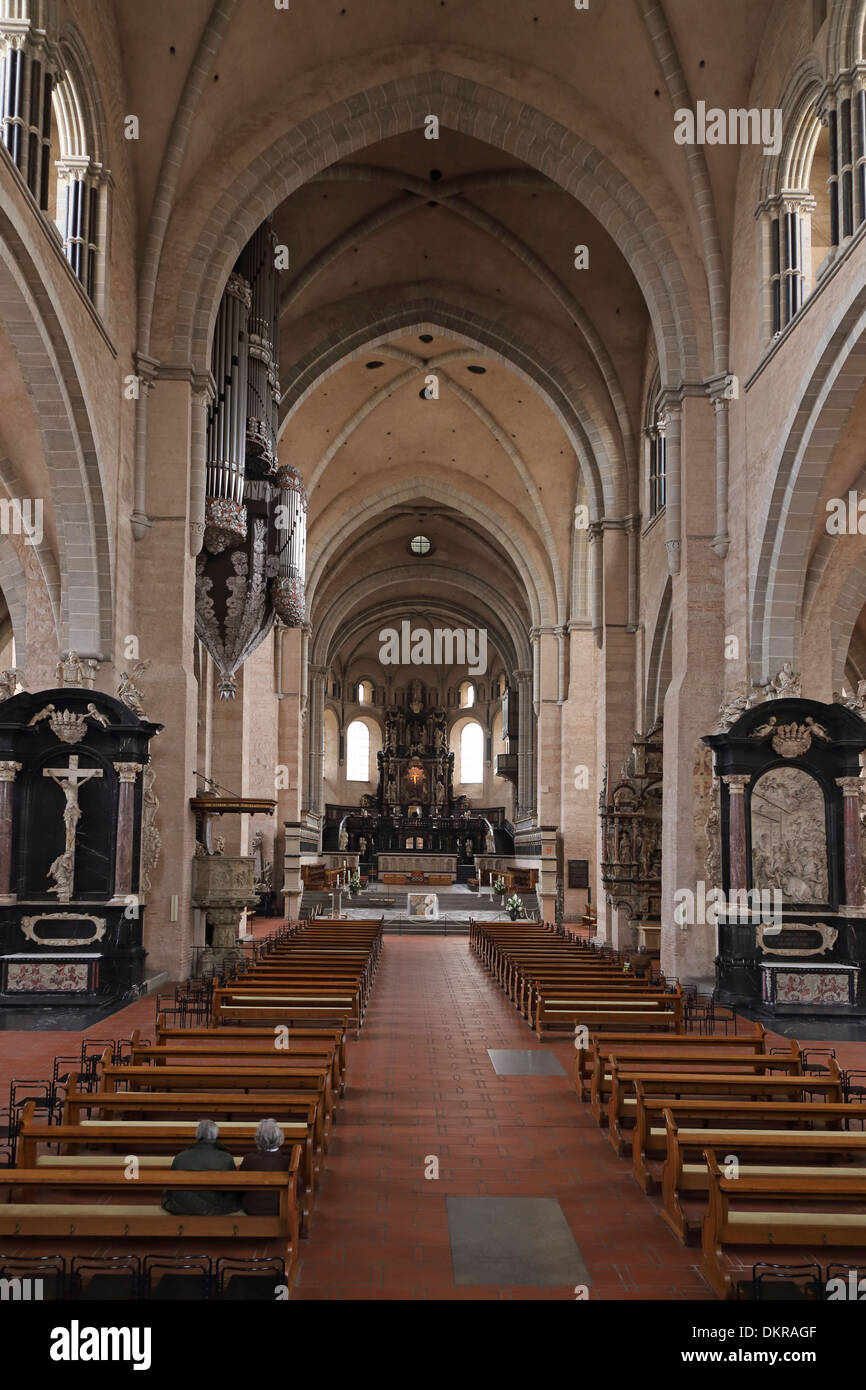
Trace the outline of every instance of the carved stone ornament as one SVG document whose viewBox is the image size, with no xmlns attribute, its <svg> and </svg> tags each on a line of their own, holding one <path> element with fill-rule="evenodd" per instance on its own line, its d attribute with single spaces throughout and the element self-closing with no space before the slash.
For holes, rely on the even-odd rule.
<svg viewBox="0 0 866 1390">
<path fill-rule="evenodd" d="M 785 725 L 780 725 L 774 715 L 767 722 L 757 727 L 751 734 L 752 738 L 761 741 L 771 737 L 772 748 L 781 756 L 788 758 L 802 756 L 810 749 L 813 736 L 829 742 L 831 738 L 824 726 L 819 724 L 809 715 L 803 724 L 795 722 Z"/>
<path fill-rule="evenodd" d="M 749 709 L 763 702 L 765 696 L 761 691 L 753 687 L 747 690 L 744 682 L 740 682 L 737 688 L 737 693 L 733 695 L 729 701 L 721 706 L 719 712 L 719 723 L 715 732 L 725 732 Z"/>
<path fill-rule="evenodd" d="M 98 662 L 94 659 L 89 658 L 85 659 L 80 658 L 76 652 L 70 650 L 58 661 L 56 669 L 56 678 L 58 686 L 69 688 L 93 689 L 98 668 Z"/>
<path fill-rule="evenodd" d="M 0 671 L 0 701 L 12 698 L 18 691 L 19 686 L 24 689 L 24 674 L 19 668 L 10 668 Z"/>
<path fill-rule="evenodd" d="M 808 957 L 826 954 L 834 945 L 838 937 L 837 929 L 825 923 L 817 922 L 810 924 L 789 923 L 783 929 L 785 934 L 814 932 L 820 934 L 821 940 L 819 945 L 808 947 L 775 946 L 767 943 L 766 937 L 771 943 L 781 935 L 778 927 L 760 923 L 756 924 L 756 944 L 763 954 L 787 957 Z"/>
<path fill-rule="evenodd" d="M 138 661 L 130 673 L 126 672 L 119 673 L 117 692 L 118 698 L 140 718 L 147 718 L 143 706 L 143 693 L 134 683 L 149 666 L 150 661 Z"/>
<path fill-rule="evenodd" d="M 833 693 L 833 702 L 841 704 L 856 713 L 866 721 L 866 680 L 859 680 L 855 694 L 850 694 L 845 691 Z"/>
<path fill-rule="evenodd" d="M 794 672 L 790 663 L 786 662 L 766 688 L 765 699 L 801 698 L 802 679 L 800 674 Z"/>
<path fill-rule="evenodd" d="M 64 743 L 75 744 L 83 739 L 87 731 L 87 719 L 93 719 L 104 727 L 108 727 L 108 719 L 97 710 L 91 702 L 84 713 L 77 713 L 71 710 L 57 710 L 54 705 L 50 704 L 36 714 L 28 723 L 28 727 L 34 726 L 44 719 L 48 719 L 53 733 Z"/>
<path fill-rule="evenodd" d="M 106 919 L 82 912 L 67 913 L 63 912 L 54 912 L 22 917 L 20 924 L 24 937 L 38 945 L 60 947 L 75 947 L 92 944 L 101 941 L 107 929 Z M 44 938 L 38 935 L 35 929 L 37 923 L 50 920 L 85 921 L 93 922 L 93 934 L 88 938 L 81 937 L 65 938 Z"/>
<path fill-rule="evenodd" d="M 155 771 L 152 764 L 148 764 L 144 770 L 142 781 L 143 793 L 141 837 L 140 876 L 140 894 L 146 894 L 150 889 L 152 875 L 158 862 L 161 849 L 161 837 L 155 822 L 155 817 L 160 803 L 154 791 Z"/>
</svg>

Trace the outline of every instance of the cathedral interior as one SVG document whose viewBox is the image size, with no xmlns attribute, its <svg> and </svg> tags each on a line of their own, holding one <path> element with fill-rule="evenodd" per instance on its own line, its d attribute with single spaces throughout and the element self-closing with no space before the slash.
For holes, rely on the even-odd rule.
<svg viewBox="0 0 866 1390">
<path fill-rule="evenodd" d="M 57 1302 L 361 1301 L 586 1299 L 609 1304 L 856 1300 L 866 1270 L 866 0 L 346 0 L 0 0 L 0 1293 Z"/>
</svg>

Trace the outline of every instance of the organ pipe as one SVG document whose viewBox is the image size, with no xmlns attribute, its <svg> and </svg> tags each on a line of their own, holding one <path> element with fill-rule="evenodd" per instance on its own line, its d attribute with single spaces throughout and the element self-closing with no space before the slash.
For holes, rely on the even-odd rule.
<svg viewBox="0 0 866 1390">
<path fill-rule="evenodd" d="M 252 290 L 248 280 L 234 271 L 229 277 L 217 315 L 212 356 L 212 371 L 216 384 L 216 394 L 209 413 L 207 433 L 206 500 L 204 545 L 213 554 L 219 554 L 228 547 L 244 543 L 247 531 L 247 519 L 243 501 L 246 447 L 246 413 L 248 382 L 248 324 Z"/>
<path fill-rule="evenodd" d="M 278 616 L 289 627 L 301 627 L 305 617 L 305 584 L 307 500 L 303 481 L 297 470 L 290 465 L 281 465 L 276 473 L 281 495 L 281 510 L 278 519 L 279 553 L 279 570 L 271 585 L 271 601 Z"/>
</svg>

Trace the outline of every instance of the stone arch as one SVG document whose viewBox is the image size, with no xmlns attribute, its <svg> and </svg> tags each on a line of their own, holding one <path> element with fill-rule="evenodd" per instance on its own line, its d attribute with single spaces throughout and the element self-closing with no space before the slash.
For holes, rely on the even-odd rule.
<svg viewBox="0 0 866 1390">
<path fill-rule="evenodd" d="M 60 573 L 66 576 L 60 599 L 60 645 L 84 656 L 104 658 L 110 653 L 112 628 L 111 540 L 99 456 L 76 366 L 69 345 L 73 336 L 59 320 L 46 283 L 12 220 L 19 211 L 5 208 L 0 211 L 0 304 L 5 330 L 16 355 L 39 429 L 47 471 L 52 485 Z"/>
<path fill-rule="evenodd" d="M 451 508 L 456 504 L 454 486 L 422 476 L 402 480 L 399 484 L 379 489 L 375 495 L 361 500 L 331 524 L 327 532 L 311 546 L 308 555 L 307 583 L 308 611 L 312 611 L 316 587 L 321 577 L 327 572 L 330 562 L 338 547 L 346 543 L 347 537 L 359 531 L 376 515 L 389 508 L 412 500 L 422 494 Z M 475 520 L 485 532 L 494 532 L 504 547 L 523 583 L 533 626 L 549 623 L 552 598 L 544 575 L 523 541 L 505 517 L 483 506 L 469 495 L 460 493 L 459 498 L 459 511 Z"/>
<path fill-rule="evenodd" d="M 827 34 L 827 78 L 846 70 L 863 60 L 866 49 L 866 3 L 862 0 L 837 0 L 832 12 Z"/>
<path fill-rule="evenodd" d="M 570 440 L 587 483 L 592 520 L 608 515 L 621 516 L 628 505 L 629 481 L 628 467 L 606 423 L 597 419 L 587 402 L 585 374 L 576 372 L 573 382 L 562 368 L 550 361 L 543 342 L 524 342 L 510 328 L 441 298 L 423 295 L 394 306 L 392 296 L 379 295 L 371 305 L 366 300 L 344 310 L 335 323 L 330 317 L 328 336 L 297 362 L 295 376 L 283 383 L 283 429 L 309 394 L 345 363 L 365 353 L 392 334 L 433 330 L 465 339 L 518 374 L 544 400 Z"/>
<path fill-rule="evenodd" d="M 480 139 L 529 163 L 584 204 L 608 232 L 625 257 L 642 291 L 651 319 L 666 383 L 701 377 L 696 321 L 683 269 L 657 216 L 613 162 L 565 126 L 492 88 L 449 72 L 434 70 L 405 76 L 360 92 L 304 120 L 251 162 L 214 204 L 183 267 L 184 283 L 190 287 L 178 304 L 172 355 L 206 370 L 212 329 L 224 284 L 240 250 L 264 218 L 291 193 L 329 165 L 387 137 L 423 127 L 424 118 L 434 103 L 442 125 Z"/>
<path fill-rule="evenodd" d="M 326 665 L 330 659 L 335 635 L 339 630 L 345 638 L 368 626 L 372 604 L 352 614 L 365 599 L 372 599 L 377 592 L 392 590 L 404 579 L 425 579 L 432 582 L 436 576 L 413 567 L 367 578 L 364 583 L 339 597 L 317 625 L 312 644 L 310 660 L 314 665 Z M 495 646 L 501 657 L 515 666 L 531 661 L 531 644 L 519 617 L 509 605 L 504 605 L 493 588 L 470 576 L 464 575 L 460 579 L 461 590 L 479 598 L 488 606 L 498 601 L 499 622 L 490 623 Z M 475 616 L 468 606 L 435 595 L 428 600 L 408 600 L 404 597 L 384 598 L 374 605 L 382 620 L 403 617 L 423 607 L 425 616 L 460 617 L 471 627 Z"/>
<path fill-rule="evenodd" d="M 815 518 L 828 465 L 841 438 L 852 408 L 866 378 L 866 287 L 861 287 L 818 344 L 788 417 L 761 528 L 762 540 L 752 595 L 751 678 L 760 683 L 772 678 L 786 660 L 797 666 L 807 569 Z"/>
</svg>

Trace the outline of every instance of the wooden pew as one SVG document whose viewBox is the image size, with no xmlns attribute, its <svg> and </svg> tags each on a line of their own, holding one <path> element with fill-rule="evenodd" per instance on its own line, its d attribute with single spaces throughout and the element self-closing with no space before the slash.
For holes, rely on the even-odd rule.
<svg viewBox="0 0 866 1390">
<path fill-rule="evenodd" d="M 335 1123 L 336 1103 L 331 1082 L 331 1068 L 327 1065 L 306 1066 L 285 1060 L 275 1065 L 258 1065 L 246 1063 L 220 1064 L 208 1059 L 181 1067 L 168 1065 L 157 1068 L 147 1065 L 111 1064 L 111 1048 L 107 1048 L 97 1068 L 97 1078 L 100 1089 L 105 1092 L 115 1092 L 120 1085 L 139 1091 L 218 1091 L 241 1090 L 246 1094 L 275 1091 L 311 1091 L 321 1099 L 325 1121 L 323 1146 L 327 1151 L 330 1126 Z M 267 1105 L 267 1098 L 262 1096 L 262 1104 Z"/>
<path fill-rule="evenodd" d="M 777 1130 L 771 1105 L 767 1109 L 766 1128 L 742 1130 L 734 1124 L 714 1128 L 710 1135 L 706 1129 L 680 1128 L 669 1106 L 664 1112 L 667 1154 L 662 1177 L 663 1210 L 662 1218 L 683 1244 L 687 1243 L 691 1228 L 680 1200 L 683 1193 L 706 1193 L 708 1189 L 708 1170 L 702 1155 L 708 1144 L 728 1162 L 731 1155 L 738 1159 L 738 1178 L 788 1176 L 833 1177 L 839 1174 L 866 1178 L 866 1132 L 836 1131 L 806 1131 L 790 1128 Z M 859 1160 L 857 1166 L 834 1166 L 829 1162 L 833 1157 Z M 688 1162 L 689 1154 L 696 1151 L 702 1161 Z M 748 1156 L 746 1162 L 740 1158 L 744 1150 Z"/>
<path fill-rule="evenodd" d="M 282 1046 L 283 1035 L 272 1034 L 270 1042 L 230 1040 L 219 1037 L 211 1041 L 158 1043 L 141 1042 L 140 1030 L 136 1030 L 129 1042 L 129 1063 L 134 1066 L 163 1066 L 235 1061 L 241 1065 L 278 1065 L 285 1064 L 328 1067 L 333 1095 L 343 1095 L 343 1083 L 339 1066 L 337 1045 L 333 1042 L 295 1040 L 293 1047 L 291 1033 L 285 1040 L 290 1046 Z"/>
<path fill-rule="evenodd" d="M 705 1126 L 708 1136 L 715 1126 L 747 1130 L 757 1128 L 797 1127 L 803 1132 L 818 1130 L 843 1131 L 866 1123 L 866 1106 L 842 1102 L 772 1100 L 746 1101 L 739 1097 L 708 1099 L 697 1097 L 677 1100 L 661 1095 L 645 1095 L 641 1083 L 634 1084 L 636 1106 L 632 1142 L 632 1175 L 646 1193 L 660 1184 L 661 1165 L 666 1155 L 667 1145 L 664 1111 L 668 1108 L 679 1123 L 692 1127 Z"/>
<path fill-rule="evenodd" d="M 102 1159 L 122 1164 L 128 1155 L 135 1154 L 144 1166 L 160 1165 L 195 1142 L 197 1120 L 141 1120 L 137 1119 L 83 1120 L 77 1123 L 50 1124 L 36 1119 L 34 1102 L 30 1101 L 22 1109 L 17 1149 L 18 1166 L 25 1168 L 68 1166 L 102 1166 Z M 315 1146 L 313 1122 L 307 1119 L 283 1118 L 277 1120 L 288 1143 L 296 1144 L 300 1150 L 298 1195 L 301 1217 L 301 1235 L 308 1235 L 321 1169 L 321 1157 Z M 254 1151 L 257 1120 L 253 1121 L 219 1120 L 219 1143 L 240 1159 L 243 1155 Z M 58 1155 L 39 1152 L 43 1144 L 60 1148 Z"/>
<path fill-rule="evenodd" d="M 828 1101 L 841 1103 L 843 1099 L 842 1077 L 838 1065 L 831 1057 L 826 1074 L 818 1077 L 797 1075 L 775 1076 L 682 1070 L 660 1071 L 654 1069 L 651 1063 L 622 1063 L 614 1057 L 610 1058 L 611 1088 L 608 1103 L 608 1137 L 617 1153 L 623 1153 L 632 1141 L 624 1137 L 623 1126 L 634 1122 L 637 1102 L 633 1086 L 640 1081 L 645 1095 L 661 1095 L 670 1098 L 720 1097 L 770 1101 L 776 1098 L 793 1101 L 808 1096 L 810 1092 L 821 1092 Z"/>
<path fill-rule="evenodd" d="M 607 1124 L 610 1096 L 614 1083 L 614 1074 L 610 1064 L 614 1054 L 620 1067 L 638 1067 L 660 1072 L 748 1072 L 754 1075 L 776 1070 L 791 1075 L 803 1075 L 803 1065 L 799 1045 L 794 1041 L 790 1041 L 788 1054 L 771 1054 L 761 1051 L 742 1049 L 730 1050 L 724 1046 L 726 1039 L 721 1037 L 715 1046 L 703 1046 L 701 1039 L 693 1038 L 691 1048 L 664 1049 L 660 1038 L 657 1047 L 650 1053 L 643 1046 L 639 1049 L 628 1049 L 619 1044 L 605 1055 L 603 1050 L 599 1050 L 591 1081 L 590 1102 L 591 1112 L 599 1124 Z"/>
<path fill-rule="evenodd" d="M 293 1146 L 290 1172 L 197 1172 L 143 1169 L 134 1180 L 113 1170 L 47 1167 L 0 1170 L 0 1188 L 12 1189 L 16 1199 L 0 1203 L 0 1234 L 7 1237 L 38 1238 L 67 1241 L 80 1238 L 165 1239 L 188 1241 L 242 1239 L 277 1239 L 285 1249 L 286 1266 L 292 1268 L 297 1258 L 299 1232 L 296 1190 L 300 1149 Z M 240 1199 L 245 1191 L 272 1192 L 280 1199 L 278 1216 L 249 1216 L 243 1211 L 221 1216 L 172 1215 L 159 1205 L 164 1190 L 236 1190 Z M 63 1194 L 74 1193 L 78 1201 L 61 1200 Z M 46 1196 L 59 1191 L 61 1197 L 46 1201 Z M 136 1201 L 139 1196 L 152 1199 Z"/>
<path fill-rule="evenodd" d="M 704 1156 L 708 1172 L 709 1203 L 702 1225 L 702 1273 L 720 1298 L 733 1296 L 732 1278 L 724 1263 L 724 1249 L 734 1245 L 754 1247 L 768 1246 L 775 1252 L 782 1246 L 820 1246 L 823 1258 L 829 1249 L 866 1248 L 866 1176 L 846 1176 L 842 1171 L 816 1177 L 792 1172 L 784 1176 L 725 1178 L 713 1150 L 706 1149 Z"/>
<path fill-rule="evenodd" d="M 299 986 L 283 989 L 265 986 L 257 986 L 251 981 L 243 984 L 217 987 L 213 991 L 212 1020 L 215 1024 L 230 1016 L 231 1011 L 238 1008 L 279 1008 L 284 1016 L 291 1019 L 308 1021 L 312 1018 L 332 1019 L 345 1017 L 351 1020 L 355 1033 L 359 1034 L 362 1018 L 358 989 L 332 992 L 316 985 L 306 988 Z"/>
<path fill-rule="evenodd" d="M 563 995 L 538 996 L 535 1011 L 535 1031 L 539 1040 L 543 1039 L 545 1029 L 554 1026 L 573 1028 L 582 1025 L 592 1029 L 619 1028 L 629 1025 L 647 1030 L 654 1027 L 682 1033 L 682 995 L 678 985 L 674 992 L 632 991 L 626 987 L 616 988 L 606 987 L 577 996 L 571 992 Z"/>
<path fill-rule="evenodd" d="M 236 1046 L 239 1050 L 238 1055 L 255 1055 L 256 1049 L 260 1047 L 270 1052 L 278 1035 L 274 1028 L 235 1028 L 227 1027 L 175 1028 L 166 1026 L 164 1015 L 160 1014 L 156 1018 L 154 1046 L 160 1047 L 176 1045 L 193 1049 L 213 1047 L 229 1051 Z M 346 1090 L 347 1037 L 345 1028 L 288 1028 L 287 1033 L 290 1056 L 296 1043 L 302 1052 L 309 1046 L 334 1047 L 337 1072 L 341 1094 Z"/>
<path fill-rule="evenodd" d="M 170 1119 L 192 1116 L 200 1120 L 205 1109 L 209 1118 L 239 1118 L 260 1121 L 266 1109 L 280 1124 L 284 1118 L 306 1123 L 312 1126 L 315 1152 L 324 1153 L 324 1123 L 323 1108 L 318 1096 L 308 1091 L 268 1091 L 266 1102 L 260 1094 L 207 1092 L 206 1097 L 201 1093 L 141 1091 L 135 1092 L 77 1091 L 77 1074 L 70 1073 L 62 1118 L 63 1123 L 75 1124 L 82 1120 L 84 1112 L 92 1110 L 97 1113 L 90 1119 L 97 1122 L 111 1117 Z"/>
<path fill-rule="evenodd" d="M 603 1058 L 618 1054 L 627 1058 L 637 1052 L 644 1056 L 653 1055 L 660 1049 L 670 1053 L 679 1051 L 690 1052 L 698 1047 L 708 1050 L 718 1047 L 734 1055 L 741 1051 L 766 1052 L 765 1030 L 761 1024 L 754 1024 L 751 1031 L 740 1034 L 711 1036 L 698 1039 L 694 1035 L 680 1034 L 665 1035 L 606 1032 L 599 1034 L 587 1033 L 583 1047 L 581 1037 L 576 1037 L 575 1085 L 581 1101 L 589 1101 L 593 1074 Z"/>
</svg>

